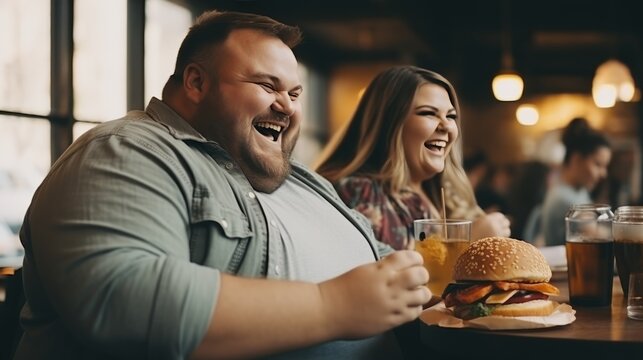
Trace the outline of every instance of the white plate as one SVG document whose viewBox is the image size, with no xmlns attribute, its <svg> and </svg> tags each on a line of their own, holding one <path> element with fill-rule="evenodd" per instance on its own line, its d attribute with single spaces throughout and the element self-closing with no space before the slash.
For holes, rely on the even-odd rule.
<svg viewBox="0 0 643 360">
<path fill-rule="evenodd" d="M 546 328 L 565 325 L 572 323 L 575 319 L 575 310 L 568 304 L 560 304 L 556 303 L 556 307 L 553 313 L 548 316 L 532 316 L 516 317 L 490 316 L 482 317 L 470 320 L 464 320 L 454 317 L 451 311 L 444 306 L 444 301 L 428 309 L 424 310 L 420 317 L 422 321 L 430 325 L 437 325 L 441 327 L 458 328 L 466 328 L 464 327 L 492 330 L 506 330 L 529 329 Z"/>
</svg>

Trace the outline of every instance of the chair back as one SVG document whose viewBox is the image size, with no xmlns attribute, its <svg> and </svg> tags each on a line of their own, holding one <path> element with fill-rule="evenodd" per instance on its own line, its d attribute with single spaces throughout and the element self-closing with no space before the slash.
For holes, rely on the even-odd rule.
<svg viewBox="0 0 643 360">
<path fill-rule="evenodd" d="M 4 302 L 0 302 L 0 360 L 9 360 L 13 358 L 13 354 L 22 335 L 22 329 L 19 323 L 19 314 L 25 302 L 25 298 L 22 281 L 22 267 L 15 271 L 13 275 L 5 275 L 2 279 L 2 285 L 5 295 Z"/>
</svg>

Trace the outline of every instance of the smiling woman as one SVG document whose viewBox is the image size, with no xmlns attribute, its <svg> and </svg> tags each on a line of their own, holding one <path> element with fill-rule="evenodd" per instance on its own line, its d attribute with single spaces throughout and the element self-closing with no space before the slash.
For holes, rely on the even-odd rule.
<svg viewBox="0 0 643 360">
<path fill-rule="evenodd" d="M 317 171 L 334 183 L 340 195 L 348 206 L 359 211 L 371 220 L 376 237 L 397 249 L 403 249 L 412 239 L 412 224 L 414 219 L 443 217 L 437 209 L 445 206 L 447 218 L 473 219 L 472 238 L 496 235 L 509 236 L 509 221 L 500 213 L 485 215 L 477 204 L 470 184 L 461 165 L 459 103 L 454 89 L 447 79 L 434 72 L 412 66 L 399 66 L 382 71 L 366 89 L 350 122 L 330 141 L 317 165 Z M 440 196 L 443 187 L 446 194 L 444 205 Z"/>
</svg>

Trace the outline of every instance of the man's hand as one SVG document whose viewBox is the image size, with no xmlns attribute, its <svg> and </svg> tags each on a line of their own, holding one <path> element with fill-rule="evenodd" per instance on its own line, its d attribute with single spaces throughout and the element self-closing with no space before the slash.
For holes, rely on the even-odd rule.
<svg viewBox="0 0 643 360">
<path fill-rule="evenodd" d="M 431 298 L 431 292 L 424 286 L 429 280 L 428 272 L 422 265 L 422 257 L 414 251 L 400 250 L 377 262 L 362 265 L 330 280 L 317 284 L 306 282 L 245 278 L 221 273 L 221 285 L 212 320 L 204 338 L 192 355 L 193 359 L 223 357 L 251 358 L 339 339 L 368 337 L 378 334 L 418 317 L 424 304 Z M 259 307 L 257 299 L 262 299 Z"/>
<path fill-rule="evenodd" d="M 428 302 L 431 298 L 431 291 L 425 285 L 429 279 L 428 271 L 422 266 L 423 262 L 422 258 L 416 251 L 402 250 L 396 252 L 377 262 L 360 266 L 337 277 L 319 284 L 325 318 L 329 320 L 328 326 L 336 327 L 337 332 L 346 338 L 354 338 L 368 336 L 376 334 L 417 318 L 422 310 L 422 305 Z"/>
</svg>

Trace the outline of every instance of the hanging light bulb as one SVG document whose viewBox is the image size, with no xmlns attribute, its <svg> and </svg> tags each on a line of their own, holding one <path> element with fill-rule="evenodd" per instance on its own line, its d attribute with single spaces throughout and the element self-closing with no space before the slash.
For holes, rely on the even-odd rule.
<svg viewBox="0 0 643 360">
<path fill-rule="evenodd" d="M 592 89 L 592 96 L 596 106 L 600 108 L 609 108 L 614 106 L 616 102 L 618 92 L 616 86 L 609 84 L 601 84 L 597 85 L 594 85 Z"/>
<path fill-rule="evenodd" d="M 510 16 L 510 4 L 508 0 L 504 7 L 505 13 L 504 15 L 505 27 L 502 34 L 502 67 L 500 72 L 496 75 L 492 81 L 492 90 L 495 98 L 500 101 L 515 101 L 521 98 L 524 88 L 524 84 L 523 80 L 518 73 L 514 70 L 512 53 L 511 52 L 511 41 Z"/>
<path fill-rule="evenodd" d="M 523 104 L 518 107 L 516 114 L 517 120 L 521 125 L 528 126 L 536 125 L 539 119 L 539 114 L 538 110 L 536 106 L 531 104 Z"/>
<path fill-rule="evenodd" d="M 504 72 L 495 76 L 492 82 L 492 88 L 495 98 L 500 101 L 515 101 L 521 98 L 524 87 L 524 83 L 521 77 L 516 73 Z"/>
<path fill-rule="evenodd" d="M 597 107 L 605 108 L 614 106 L 616 101 L 630 102 L 633 98 L 635 93 L 635 87 L 633 78 L 628 68 L 622 62 L 612 59 L 610 59 L 599 66 L 594 77 L 592 85 L 592 96 Z"/>
</svg>

